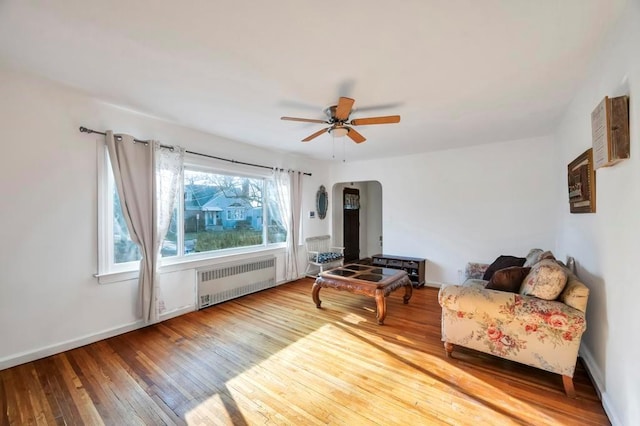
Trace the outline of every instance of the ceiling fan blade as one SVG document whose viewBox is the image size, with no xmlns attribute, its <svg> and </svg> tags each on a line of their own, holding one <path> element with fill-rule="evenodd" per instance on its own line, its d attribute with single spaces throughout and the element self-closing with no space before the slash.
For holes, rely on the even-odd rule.
<svg viewBox="0 0 640 426">
<path fill-rule="evenodd" d="M 354 125 L 362 125 L 383 124 L 387 124 L 396 123 L 400 122 L 400 115 L 395 115 L 393 116 L 371 117 L 367 118 L 363 118 L 351 120 L 349 124 Z"/>
<path fill-rule="evenodd" d="M 328 122 L 324 120 L 312 119 L 301 118 L 291 117 L 281 117 L 281 120 L 296 121 L 301 122 L 320 123 L 325 124 L 329 124 Z"/>
<path fill-rule="evenodd" d="M 361 143 L 366 141 L 366 138 L 354 129 L 353 128 L 349 128 L 347 135 L 348 136 L 356 143 Z"/>
<path fill-rule="evenodd" d="M 340 97 L 336 110 L 335 115 L 335 119 L 338 121 L 343 121 L 347 120 L 351 111 L 353 105 L 355 101 L 353 99 L 345 97 Z"/>
<path fill-rule="evenodd" d="M 321 130 L 317 132 L 316 132 L 302 140 L 302 142 L 307 142 L 321 135 L 329 130 L 329 128 L 325 128 Z"/>
<path fill-rule="evenodd" d="M 352 112 L 364 112 L 378 110 L 386 109 L 387 110 L 392 109 L 396 109 L 399 107 L 403 106 L 404 102 L 389 102 L 391 103 L 364 106 L 360 105 L 358 107 L 354 108 Z"/>
</svg>

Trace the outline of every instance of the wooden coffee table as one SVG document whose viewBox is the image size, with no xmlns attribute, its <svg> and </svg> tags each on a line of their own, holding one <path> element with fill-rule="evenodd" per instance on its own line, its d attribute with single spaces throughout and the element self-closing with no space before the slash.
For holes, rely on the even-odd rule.
<svg viewBox="0 0 640 426">
<path fill-rule="evenodd" d="M 386 316 L 386 296 L 400 287 L 405 287 L 405 293 L 403 297 L 404 304 L 407 304 L 412 295 L 412 284 L 406 272 L 402 270 L 397 270 L 367 265 L 349 264 L 341 267 L 322 272 L 317 278 L 312 288 L 312 298 L 318 309 L 322 306 L 319 294 L 321 288 L 333 288 L 367 296 L 374 297 L 376 301 L 377 311 L 376 315 L 378 324 L 382 325 Z"/>
</svg>

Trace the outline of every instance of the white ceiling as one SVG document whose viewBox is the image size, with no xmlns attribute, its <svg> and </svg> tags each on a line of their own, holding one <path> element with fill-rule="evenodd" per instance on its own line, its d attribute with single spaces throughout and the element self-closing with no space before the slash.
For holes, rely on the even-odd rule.
<svg viewBox="0 0 640 426">
<path fill-rule="evenodd" d="M 323 125 L 281 121 L 280 115 L 324 119 L 322 108 L 335 103 L 340 95 L 356 99 L 353 118 L 398 114 L 403 118 L 400 124 L 357 127 L 368 141 L 354 148 L 359 158 L 372 158 L 451 148 L 550 134 L 587 70 L 589 63 L 627 0 L 406 0 L 402 1 L 328 0 L 215 1 L 199 0 L 70 0 L 48 1 L 1 0 L 0 5 L 0 62 L 83 90 L 98 98 L 210 133 L 257 145 L 328 160 L 332 152 L 332 136 L 325 134 L 306 144 L 299 141 Z"/>
</svg>

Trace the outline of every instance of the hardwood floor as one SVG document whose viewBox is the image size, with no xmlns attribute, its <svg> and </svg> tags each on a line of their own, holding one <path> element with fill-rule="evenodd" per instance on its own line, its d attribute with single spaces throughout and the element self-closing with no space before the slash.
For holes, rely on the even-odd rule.
<svg viewBox="0 0 640 426">
<path fill-rule="evenodd" d="M 578 399 L 565 397 L 560 376 L 457 347 L 451 359 L 447 359 L 440 338 L 440 309 L 435 288 L 416 289 L 408 306 L 402 303 L 402 290 L 389 296 L 385 326 L 376 325 L 374 299 L 329 289 L 320 291 L 323 309 L 317 310 L 311 298 L 312 280 L 304 279 L 173 319 L 149 327 L 0 372 L 0 424 L 106 424 L 121 425 L 144 424 L 230 424 L 237 425 L 278 424 L 406 425 L 559 424 L 599 425 L 610 423 L 580 362 L 574 380 Z"/>
</svg>

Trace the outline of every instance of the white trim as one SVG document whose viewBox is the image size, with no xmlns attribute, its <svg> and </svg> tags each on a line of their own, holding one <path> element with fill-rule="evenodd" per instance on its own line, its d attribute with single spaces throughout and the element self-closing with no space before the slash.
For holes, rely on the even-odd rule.
<svg viewBox="0 0 640 426">
<path fill-rule="evenodd" d="M 208 252 L 201 254 L 190 255 L 178 258 L 174 257 L 165 258 L 158 270 L 161 274 L 203 267 L 223 262 L 245 259 L 253 255 L 264 255 L 271 254 L 276 255 L 284 250 L 284 243 L 279 243 L 267 248 L 260 247 L 259 249 L 254 247 L 250 250 L 246 250 L 235 249 L 231 252 L 227 251 L 224 253 L 215 252 L 219 255 L 213 257 L 209 254 L 213 252 Z M 99 284 L 108 284 L 137 279 L 139 273 L 137 269 L 132 271 L 118 272 L 94 275 L 98 280 Z M 173 259 L 177 259 L 174 261 L 169 261 Z"/>
<path fill-rule="evenodd" d="M 606 388 L 603 380 L 603 376 L 593 356 L 586 346 L 584 344 L 580 346 L 579 354 L 583 360 L 584 365 L 591 380 L 602 403 L 604 410 L 613 426 L 623 425 L 615 411 L 608 392 L 606 392 Z"/>
<path fill-rule="evenodd" d="M 181 270 L 198 268 L 218 263 L 238 260 L 239 261 L 257 255 L 261 256 L 270 254 L 277 255 L 277 252 L 283 252 L 284 248 L 281 243 L 279 247 L 273 247 L 256 249 L 255 247 L 251 250 L 234 250 L 234 252 L 227 252 L 214 257 L 209 256 L 205 257 L 190 254 L 188 258 L 183 258 L 183 261 L 179 262 L 163 264 L 160 269 L 160 273 L 172 272 Z"/>
<path fill-rule="evenodd" d="M 452 284 L 446 283 L 437 282 L 429 281 L 425 281 L 425 286 L 430 287 L 437 288 L 441 288 L 447 286 Z"/>
<path fill-rule="evenodd" d="M 596 389 L 599 398 L 602 399 L 602 394 L 601 390 L 604 389 L 603 383 L 602 374 L 593 357 L 591 353 L 583 343 L 579 350 L 579 354 L 583 359 L 587 372 Z"/>
<path fill-rule="evenodd" d="M 108 168 L 106 151 L 107 149 L 104 139 L 96 139 L 97 169 L 97 173 L 98 177 L 97 182 L 97 209 L 98 233 L 97 237 L 98 245 L 98 275 L 106 273 L 109 265 L 109 256 L 113 256 L 112 248 L 109 247 L 109 231 L 112 231 L 108 218 L 112 215 L 112 206 L 110 206 L 108 190 L 109 188 L 107 166 Z"/>
<path fill-rule="evenodd" d="M 134 271 L 118 272 L 113 272 L 102 274 L 95 274 L 94 277 L 98 279 L 98 284 L 108 284 L 137 279 L 138 279 L 139 275 L 139 270 Z"/>
<path fill-rule="evenodd" d="M 12 367 L 53 355 L 112 337 L 123 334 L 127 332 L 142 328 L 149 325 L 140 320 L 118 327 L 113 328 L 56 344 L 47 346 L 33 351 L 24 352 L 0 359 L 0 370 Z M 167 320 L 196 310 L 195 305 L 187 305 L 169 312 L 164 313 L 160 315 L 160 321 Z"/>
</svg>

